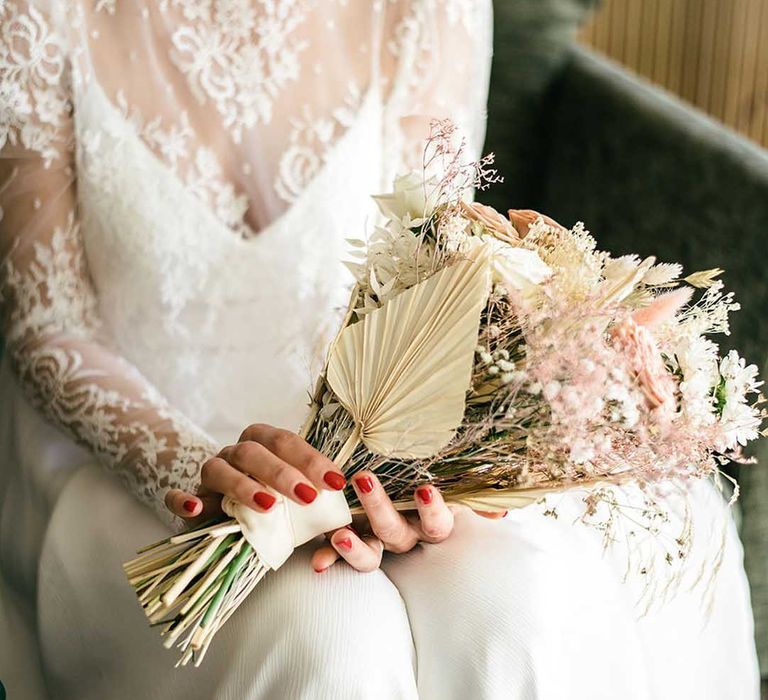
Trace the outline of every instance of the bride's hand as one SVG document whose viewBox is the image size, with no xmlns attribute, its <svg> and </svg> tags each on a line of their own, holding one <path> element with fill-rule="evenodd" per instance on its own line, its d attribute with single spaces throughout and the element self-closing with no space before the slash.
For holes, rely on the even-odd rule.
<svg viewBox="0 0 768 700">
<path fill-rule="evenodd" d="M 177 489 L 169 490 L 164 499 L 169 510 L 193 526 L 220 514 L 222 496 L 226 495 L 258 512 L 267 512 L 275 505 L 275 497 L 265 489 L 266 485 L 301 505 L 309 504 L 316 498 L 318 489 L 342 490 L 347 480 L 333 462 L 293 432 L 262 424 L 255 424 L 244 430 L 237 444 L 226 447 L 202 465 L 201 484 L 196 495 Z M 373 473 L 366 471 L 355 475 L 353 485 L 365 510 L 371 534 L 360 537 L 350 527 L 342 528 L 329 535 L 330 546 L 320 547 L 312 558 L 312 567 L 319 572 L 325 570 L 341 557 L 356 569 L 369 572 L 379 566 L 383 551 L 407 552 L 419 542 L 437 543 L 449 536 L 453 527 L 453 513 L 445 504 L 439 490 L 429 484 L 418 487 L 415 494 L 416 512 L 405 515 L 396 510 Z M 494 518 L 504 514 L 479 514 Z"/>
<path fill-rule="evenodd" d="M 341 490 L 346 484 L 346 479 L 336 465 L 295 433 L 264 424 L 253 424 L 242 433 L 238 442 L 221 450 L 217 455 L 203 464 L 201 472 L 201 484 L 196 495 L 177 489 L 169 490 L 165 497 L 165 505 L 176 515 L 195 525 L 221 513 L 221 499 L 224 494 L 258 512 L 267 512 L 274 506 L 276 498 L 265 488 L 265 484 L 300 505 L 307 505 L 316 499 L 318 489 Z"/>
<path fill-rule="evenodd" d="M 454 513 L 445 503 L 439 490 L 428 483 L 415 489 L 414 499 L 417 509 L 407 514 L 397 511 L 373 472 L 363 471 L 355 475 L 351 481 L 367 516 L 363 521 L 370 534 L 360 534 L 351 527 L 344 527 L 329 535 L 329 544 L 320 548 L 314 553 L 311 562 L 315 572 L 322 573 L 341 557 L 354 568 L 362 572 L 372 571 L 380 566 L 383 552 L 403 553 L 412 549 L 418 542 L 438 543 L 444 540 L 451 534 L 454 523 Z M 492 519 L 503 517 L 504 513 L 477 513 Z"/>
</svg>

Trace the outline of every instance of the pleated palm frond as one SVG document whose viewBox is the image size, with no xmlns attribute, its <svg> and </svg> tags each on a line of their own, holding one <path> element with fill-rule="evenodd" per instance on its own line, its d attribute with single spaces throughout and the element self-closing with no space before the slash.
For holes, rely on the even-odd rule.
<svg viewBox="0 0 768 700">
<path fill-rule="evenodd" d="M 431 277 L 400 294 L 342 331 L 329 358 L 327 381 L 340 401 L 353 417 L 361 440 L 371 452 L 392 457 L 421 458 L 434 455 L 450 441 L 463 418 L 466 392 L 469 388 L 481 314 L 489 292 L 490 272 L 486 256 L 463 260 L 439 271 Z"/>
</svg>

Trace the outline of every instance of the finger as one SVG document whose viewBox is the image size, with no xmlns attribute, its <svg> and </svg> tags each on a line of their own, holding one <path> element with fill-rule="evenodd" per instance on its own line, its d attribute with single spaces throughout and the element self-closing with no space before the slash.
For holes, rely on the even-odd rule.
<svg viewBox="0 0 768 700">
<path fill-rule="evenodd" d="M 313 502 L 317 496 L 317 490 L 300 471 L 275 455 L 262 444 L 252 441 L 243 441 L 222 450 L 219 455 L 235 469 L 250 475 L 301 505 L 305 505 Z"/>
<path fill-rule="evenodd" d="M 297 434 L 290 431 L 263 424 L 254 424 L 246 429 L 241 436 L 240 441 L 253 441 L 265 446 L 268 450 L 287 463 L 298 469 L 317 487 L 332 490 L 342 490 L 346 484 L 346 480 L 343 474 L 331 460 L 309 444 Z"/>
<path fill-rule="evenodd" d="M 247 506 L 258 512 L 267 512 L 273 507 L 276 501 L 275 496 L 268 491 L 262 483 L 251 478 L 237 469 L 220 457 L 214 457 L 204 464 L 201 471 L 202 482 L 201 486 L 210 491 L 227 496 L 242 504 Z"/>
<path fill-rule="evenodd" d="M 415 500 L 419 517 L 419 525 L 422 535 L 420 539 L 427 542 L 435 543 L 445 540 L 450 534 L 454 525 L 454 516 L 452 511 L 447 507 L 439 490 L 431 485 L 427 484 L 418 487 L 415 492 Z"/>
<path fill-rule="evenodd" d="M 195 496 L 179 489 L 171 489 L 165 494 L 164 501 L 167 508 L 173 513 L 179 517 L 187 519 L 199 515 L 203 508 L 203 504 L 201 500 Z"/>
<path fill-rule="evenodd" d="M 491 512 L 487 511 L 477 511 L 476 509 L 475 513 L 480 516 L 488 519 L 495 520 L 499 520 L 504 518 L 508 514 L 508 510 L 502 511 Z"/>
<path fill-rule="evenodd" d="M 331 545 L 324 545 L 316 550 L 313 555 L 310 562 L 312 567 L 316 573 L 323 573 L 338 560 L 340 556 L 336 550 Z"/>
<path fill-rule="evenodd" d="M 335 551 L 351 566 L 359 572 L 369 572 L 379 568 L 384 550 L 383 544 L 376 537 L 367 537 L 362 539 L 349 528 L 341 528 L 332 535 L 330 541 Z"/>
<path fill-rule="evenodd" d="M 188 527 L 195 527 L 210 520 L 215 517 L 221 515 L 221 494 L 200 494 L 196 496 L 188 492 L 177 489 L 172 489 L 167 492 L 164 499 L 167 508 L 177 516 L 182 518 Z"/>
<path fill-rule="evenodd" d="M 415 530 L 402 514 L 397 511 L 378 480 L 372 472 L 364 471 L 354 476 L 353 485 L 367 516 L 372 531 L 384 544 L 385 548 L 389 551 L 400 553 L 408 551 L 418 542 L 418 536 Z"/>
</svg>

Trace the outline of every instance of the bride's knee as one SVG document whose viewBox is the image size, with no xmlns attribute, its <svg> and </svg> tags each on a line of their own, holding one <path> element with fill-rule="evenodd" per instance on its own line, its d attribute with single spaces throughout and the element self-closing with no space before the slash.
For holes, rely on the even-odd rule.
<svg viewBox="0 0 768 700">
<path fill-rule="evenodd" d="M 446 542 L 414 552 L 410 561 L 394 562 L 387 566 L 387 571 L 401 591 L 409 607 L 412 625 L 416 622 L 415 616 L 429 618 L 432 622 L 445 621 L 443 638 L 463 639 L 463 646 L 480 650 L 498 643 L 508 650 L 518 644 L 525 647 L 532 636 L 540 637 L 556 624 L 557 615 L 553 613 L 563 599 L 562 586 L 576 575 L 565 562 L 553 556 L 544 542 L 532 539 L 512 523 L 488 521 L 467 513 L 465 522 L 457 522 L 457 530 Z"/>
<path fill-rule="evenodd" d="M 410 627 L 404 605 L 396 588 L 381 570 L 366 574 L 354 571 L 345 564 L 338 564 L 322 574 L 314 573 L 309 564 L 309 556 L 299 552 L 282 569 L 263 581 L 245 605 L 241 616 L 249 626 L 250 648 L 257 658 L 251 656 L 250 662 L 270 671 L 269 685 L 273 688 L 293 687 L 299 696 L 324 697 L 325 688 L 349 688 L 349 697 L 374 698 L 384 688 L 388 689 L 386 697 L 410 697 L 410 689 L 414 688 L 414 655 Z"/>
</svg>

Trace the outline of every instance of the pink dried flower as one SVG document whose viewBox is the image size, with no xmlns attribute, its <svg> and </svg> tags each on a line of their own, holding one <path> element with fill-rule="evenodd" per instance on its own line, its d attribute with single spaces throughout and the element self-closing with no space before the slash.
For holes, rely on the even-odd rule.
<svg viewBox="0 0 768 700">
<path fill-rule="evenodd" d="M 684 287 L 658 296 L 650 305 L 633 313 L 632 320 L 639 325 L 647 327 L 653 327 L 673 318 L 679 309 L 686 305 L 691 299 L 693 294 L 693 289 L 689 287 Z"/>
<path fill-rule="evenodd" d="M 615 342 L 624 354 L 651 408 L 659 408 L 663 406 L 670 408 L 674 406 L 677 385 L 674 378 L 665 366 L 659 349 L 651 333 L 632 318 L 628 318 L 613 328 L 612 335 Z"/>
</svg>

